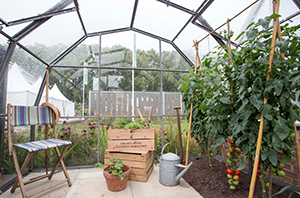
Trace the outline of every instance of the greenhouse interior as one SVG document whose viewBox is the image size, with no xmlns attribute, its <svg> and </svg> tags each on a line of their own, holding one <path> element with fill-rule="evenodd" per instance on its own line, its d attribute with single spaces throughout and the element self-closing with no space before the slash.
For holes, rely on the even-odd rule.
<svg viewBox="0 0 300 198">
<path fill-rule="evenodd" d="M 0 10 L 0 197 L 162 197 L 250 197 L 300 197 L 300 174 L 299 123 L 300 107 L 299 100 L 300 90 L 300 0 L 131 0 L 52 0 L 48 1 L 30 0 L 1 1 Z M 106 174 L 116 176 L 125 186 L 117 191 L 109 186 Z"/>
</svg>

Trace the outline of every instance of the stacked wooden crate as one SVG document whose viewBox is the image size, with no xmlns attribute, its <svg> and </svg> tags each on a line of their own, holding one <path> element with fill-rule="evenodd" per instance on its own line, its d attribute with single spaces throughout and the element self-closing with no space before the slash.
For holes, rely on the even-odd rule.
<svg viewBox="0 0 300 198">
<path fill-rule="evenodd" d="M 111 158 L 116 158 L 123 161 L 123 162 L 131 167 L 131 172 L 129 180 L 135 181 L 146 182 L 150 176 L 153 170 L 153 162 L 154 140 L 154 128 L 147 128 L 143 129 L 138 129 L 134 130 L 128 129 L 108 129 L 108 148 L 105 152 L 105 165 L 107 165 L 107 161 Z"/>
</svg>

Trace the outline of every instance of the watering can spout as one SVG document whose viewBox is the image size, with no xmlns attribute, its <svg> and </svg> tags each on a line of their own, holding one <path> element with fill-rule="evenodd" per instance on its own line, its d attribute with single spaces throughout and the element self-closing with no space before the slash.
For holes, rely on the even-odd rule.
<svg viewBox="0 0 300 198">
<path fill-rule="evenodd" d="M 175 178 L 175 182 L 178 182 L 181 177 L 185 174 L 188 169 L 189 169 L 193 162 L 189 162 L 191 163 L 187 166 L 182 165 L 180 164 L 176 164 L 175 166 L 180 168 L 184 168 Z"/>
</svg>

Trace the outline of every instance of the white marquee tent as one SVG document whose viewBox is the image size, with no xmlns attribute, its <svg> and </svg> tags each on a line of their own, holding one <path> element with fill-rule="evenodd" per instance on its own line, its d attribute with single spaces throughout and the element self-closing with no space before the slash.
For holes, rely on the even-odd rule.
<svg viewBox="0 0 300 198">
<path fill-rule="evenodd" d="M 34 105 L 35 99 L 39 89 L 42 81 L 40 76 L 37 81 L 32 85 L 26 80 L 21 71 L 18 65 L 14 63 L 9 70 L 7 86 L 7 103 L 11 103 L 13 105 L 20 105 L 29 106 Z M 74 103 L 67 99 L 60 91 L 56 84 L 49 90 L 49 102 L 50 102 L 58 107 L 61 113 L 61 116 L 74 116 L 75 107 Z M 45 90 L 41 99 L 41 103 L 45 101 Z"/>
</svg>

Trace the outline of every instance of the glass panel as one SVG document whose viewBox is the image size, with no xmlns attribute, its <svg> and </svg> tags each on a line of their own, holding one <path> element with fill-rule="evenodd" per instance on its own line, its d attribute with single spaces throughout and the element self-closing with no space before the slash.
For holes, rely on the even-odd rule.
<svg viewBox="0 0 300 198">
<path fill-rule="evenodd" d="M 3 29 L 2 31 L 9 35 L 11 37 L 27 26 L 30 23 L 26 23 L 22 24 L 14 26 L 10 26 L 6 27 L 7 26 L 3 26 L 2 25 Z M 8 38 L 7 38 L 3 36 L 3 39 L 1 34 L 0 39 L 0 44 L 3 43 L 8 43 Z"/>
<path fill-rule="evenodd" d="M 164 69 L 181 70 L 185 70 L 189 71 L 192 69 L 191 67 L 182 57 L 170 44 L 162 42 L 162 68 Z"/>
<path fill-rule="evenodd" d="M 113 70 L 101 69 L 100 88 L 100 116 L 132 116 L 132 101 L 131 103 L 132 95 L 131 81 L 132 71 L 130 70 Z M 91 96 L 90 105 L 90 112 L 98 112 L 98 94 L 97 90 L 99 89 L 97 84 L 96 87 L 90 92 Z M 98 84 L 98 79 L 96 79 Z M 93 115 L 93 113 L 90 114 Z"/>
<path fill-rule="evenodd" d="M 135 27 L 142 30 L 159 36 L 167 39 L 172 40 L 176 35 L 179 31 L 185 24 L 191 16 L 190 15 L 175 8 L 166 5 L 159 2 L 147 0 L 142 0 L 144 1 L 139 1 L 138 8 L 136 13 L 136 17 L 135 21 L 134 26 Z"/>
<path fill-rule="evenodd" d="M 68 116 L 68 117 L 77 116 L 82 116 L 82 106 L 81 106 L 83 99 L 83 68 L 52 68 L 50 73 L 49 80 L 49 101 L 58 107 L 63 117 Z M 88 88 L 85 92 L 85 96 L 88 97 Z M 45 101 L 45 94 L 41 101 L 41 103 Z M 85 100 L 85 105 L 89 104 Z"/>
<path fill-rule="evenodd" d="M 20 48 L 16 47 L 15 51 L 13 54 L 9 68 L 8 74 L 7 95 L 7 103 L 10 103 L 14 105 L 34 105 L 35 99 L 40 87 L 41 77 L 44 75 L 45 70 L 45 66 Z"/>
<path fill-rule="evenodd" d="M 182 103 L 182 99 L 180 90 L 178 90 L 178 87 L 183 83 L 184 79 L 184 74 L 186 73 L 172 72 L 164 72 L 162 73 L 163 77 L 163 86 L 164 110 L 164 115 L 175 115 L 174 107 L 180 107 L 183 111 L 184 109 L 184 104 Z"/>
<path fill-rule="evenodd" d="M 24 18 L 35 16 L 39 14 L 43 13 L 60 1 L 61 0 L 42 1 L 36 0 L 16 1 L 11 1 L 1 0 L 0 3 L 0 8 L 1 18 L 2 18 L 7 22 Z"/>
<path fill-rule="evenodd" d="M 74 66 L 84 65 L 84 62 L 86 62 L 88 66 L 89 65 L 98 66 L 99 54 L 99 36 L 98 39 L 95 39 L 96 37 L 91 37 L 93 38 L 88 38 L 74 49 L 68 54 L 60 61 L 56 64 L 59 65 L 76 65 Z M 97 40 L 98 43 L 95 43 L 96 41 Z"/>
<path fill-rule="evenodd" d="M 68 47 L 84 35 L 76 12 L 66 14 L 55 16 L 50 19 L 23 39 L 21 43 L 30 49 L 40 57 L 46 61 L 49 62 L 55 58 Z"/>
<path fill-rule="evenodd" d="M 130 25 L 132 14 L 134 4 L 134 0 L 118 1 L 100 1 L 86 0 L 84 1 L 78 1 L 81 14 L 84 23 L 86 28 L 89 33 L 101 31 L 105 30 L 116 29 L 120 28 L 129 27 Z"/>
<path fill-rule="evenodd" d="M 132 31 L 128 31 L 126 32 L 117 33 L 105 35 L 104 34 L 101 38 L 102 52 L 101 63 L 102 61 L 101 66 L 122 67 L 132 67 L 132 54 L 134 35 Z"/>
<path fill-rule="evenodd" d="M 196 0 L 184 0 L 186 1 L 178 0 L 174 0 L 170 1 L 172 2 L 187 8 L 191 10 L 195 10 L 194 11 L 202 4 L 202 1 Z"/>
<path fill-rule="evenodd" d="M 194 64 L 195 60 L 195 55 L 196 57 L 195 49 L 193 42 L 195 40 L 199 41 L 209 34 L 209 33 L 203 30 L 195 25 L 191 24 L 189 24 L 183 31 L 175 41 L 175 43 L 188 57 Z M 198 51 L 201 58 L 202 57 L 210 51 L 213 50 L 214 46 L 218 45 L 218 43 L 210 36 L 205 39 L 199 43 L 199 47 Z"/>
<path fill-rule="evenodd" d="M 159 41 L 150 37 L 138 33 L 134 33 L 134 38 L 136 38 L 136 63 L 135 67 L 140 68 L 160 68 L 159 61 Z"/>
</svg>

